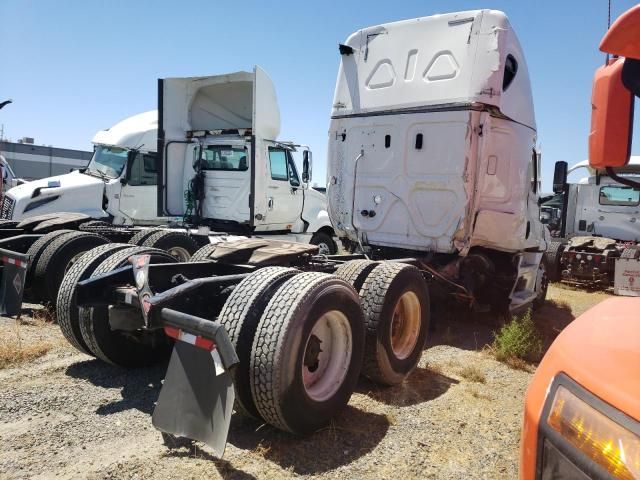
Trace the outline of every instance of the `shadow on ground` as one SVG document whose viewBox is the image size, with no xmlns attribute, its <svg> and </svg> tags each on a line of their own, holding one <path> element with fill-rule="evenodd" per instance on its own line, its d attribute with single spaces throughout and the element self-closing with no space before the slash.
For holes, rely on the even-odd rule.
<svg viewBox="0 0 640 480">
<path fill-rule="evenodd" d="M 301 437 L 286 433 L 268 425 L 264 425 L 235 414 L 232 420 L 228 442 L 239 448 L 252 451 L 277 464 L 284 469 L 288 469 L 297 474 L 307 475 L 325 472 L 350 463 L 372 451 L 385 437 L 390 424 L 386 416 L 360 410 L 348 405 L 332 422 L 328 427 L 309 436 Z"/>
<path fill-rule="evenodd" d="M 358 384 L 356 391 L 366 395 L 375 400 L 388 405 L 399 406 L 408 406 L 430 401 L 435 399 L 447 392 L 451 386 L 459 383 L 459 381 L 448 377 L 432 370 L 417 367 L 409 376 L 406 380 L 399 385 L 391 387 L 383 387 L 367 379 L 361 378 Z"/>
<path fill-rule="evenodd" d="M 555 339 L 564 328 L 576 318 L 569 305 L 551 300 L 547 300 L 543 306 L 533 314 L 533 320 L 537 327 L 542 337 L 543 343 L 543 352 L 547 350 Z"/>
<path fill-rule="evenodd" d="M 481 313 L 473 312 L 463 308 L 454 306 L 450 309 L 434 312 L 432 316 L 432 325 L 430 337 L 427 343 L 427 348 L 438 345 L 448 345 L 467 350 L 482 350 L 485 346 L 493 343 L 495 333 L 508 321 L 510 317 L 493 313 Z M 542 307 L 533 312 L 533 320 L 542 338 L 545 351 L 557 336 L 575 317 L 569 305 L 562 302 L 547 300 Z"/>
<path fill-rule="evenodd" d="M 169 448 L 168 452 L 163 456 L 178 458 L 201 458 L 215 464 L 217 470 L 221 477 L 226 480 L 255 480 L 256 477 L 236 468 L 229 462 L 223 459 L 218 458 L 206 451 L 199 448 L 191 439 L 173 437 L 169 435 L 163 434 L 164 443 Z"/>
<path fill-rule="evenodd" d="M 88 381 L 96 386 L 106 388 L 121 388 L 122 400 L 102 405 L 95 412 L 100 415 L 108 415 L 131 409 L 136 409 L 146 413 L 151 414 L 158 397 L 162 380 L 166 371 L 166 365 L 164 364 L 148 367 L 128 370 L 108 364 L 96 359 L 71 364 L 66 370 L 66 374 L 71 377 Z"/>
</svg>

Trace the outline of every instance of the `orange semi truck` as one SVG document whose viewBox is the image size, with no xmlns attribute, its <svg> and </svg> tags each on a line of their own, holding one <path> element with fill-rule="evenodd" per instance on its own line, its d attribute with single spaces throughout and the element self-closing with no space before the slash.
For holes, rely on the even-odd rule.
<svg viewBox="0 0 640 480">
<path fill-rule="evenodd" d="M 573 321 L 556 339 L 541 362 L 527 391 L 521 444 L 520 477 L 525 480 L 616 478 L 627 479 L 640 479 L 640 298 L 611 298 L 597 305 Z M 592 100 L 592 122 L 589 140 L 589 162 L 592 167 L 606 171 L 608 175 L 621 183 L 639 189 L 640 184 L 616 175 L 615 168 L 623 166 L 629 161 L 632 131 L 634 96 L 640 96 L 640 5 L 636 5 L 615 21 L 601 42 L 600 49 L 613 57 L 595 73 Z M 556 169 L 554 180 L 562 181 L 567 172 Z"/>
</svg>

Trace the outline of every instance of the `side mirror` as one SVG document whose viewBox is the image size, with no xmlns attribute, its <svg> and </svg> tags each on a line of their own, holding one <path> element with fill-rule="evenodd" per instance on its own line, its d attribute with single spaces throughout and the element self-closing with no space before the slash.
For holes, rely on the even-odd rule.
<svg viewBox="0 0 640 480">
<path fill-rule="evenodd" d="M 122 185 L 126 185 L 127 183 L 127 179 L 125 177 L 121 177 L 119 180 Z"/>
<path fill-rule="evenodd" d="M 312 177 L 312 154 L 310 150 L 303 150 L 303 162 L 302 181 L 305 183 L 309 183 Z"/>
<path fill-rule="evenodd" d="M 567 174 L 568 166 L 567 162 L 563 161 L 559 161 L 555 163 L 553 185 L 553 192 L 557 194 L 563 193 L 567 182 Z"/>
</svg>

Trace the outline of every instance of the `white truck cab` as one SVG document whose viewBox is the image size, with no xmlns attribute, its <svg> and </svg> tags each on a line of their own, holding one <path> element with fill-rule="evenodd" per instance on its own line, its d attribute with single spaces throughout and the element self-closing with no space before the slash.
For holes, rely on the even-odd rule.
<svg viewBox="0 0 640 480">
<path fill-rule="evenodd" d="M 568 185 L 566 236 L 585 235 L 602 236 L 625 242 L 640 243 L 640 191 L 629 186 L 623 185 L 612 179 L 603 172 L 599 172 L 589 166 L 588 159 L 567 169 L 569 173 L 587 168 L 588 176 L 583 178 L 578 182 Z M 640 179 L 640 156 L 631 156 L 629 163 L 624 167 L 616 169 L 617 173 L 636 180 Z"/>
<path fill-rule="evenodd" d="M 280 128 L 280 115 L 274 86 L 265 72 L 257 66 L 253 71 L 202 77 L 160 79 L 161 104 L 159 111 L 159 171 L 158 206 L 163 215 L 188 217 L 195 223 L 209 226 L 214 229 L 242 233 L 298 234 L 322 232 L 326 235 L 333 235 L 324 195 L 310 187 L 312 158 L 308 147 L 278 140 Z M 303 150 L 305 168 L 302 174 L 298 172 L 292 153 L 299 149 Z"/>
<path fill-rule="evenodd" d="M 540 262 L 549 234 L 539 220 L 540 158 L 536 150 L 536 126 L 527 64 L 516 35 L 504 13 L 491 10 L 476 10 L 401 21 L 367 28 L 352 34 L 340 48 L 341 62 L 336 86 L 329 135 L 328 181 L 327 192 L 330 213 L 338 235 L 346 245 L 397 256 L 436 253 L 442 264 L 464 277 L 465 264 L 478 275 L 477 264 L 486 265 L 485 279 L 497 273 L 511 279 L 504 284 L 502 298 L 510 297 L 510 307 L 526 304 L 547 286 Z M 518 269 L 500 272 L 501 267 L 512 261 Z M 495 294 L 500 286 L 492 285 Z"/>
<path fill-rule="evenodd" d="M 153 225 L 167 223 L 169 219 L 158 217 L 155 209 L 156 187 L 156 157 L 157 115 L 154 110 L 127 118 L 106 130 L 99 131 L 93 138 L 94 155 L 86 168 L 63 175 L 32 181 L 11 189 L 6 193 L 3 208 L 3 218 L 18 220 L 37 215 L 60 212 L 74 212 L 83 213 L 97 219 L 109 219 L 115 224 Z"/>
</svg>

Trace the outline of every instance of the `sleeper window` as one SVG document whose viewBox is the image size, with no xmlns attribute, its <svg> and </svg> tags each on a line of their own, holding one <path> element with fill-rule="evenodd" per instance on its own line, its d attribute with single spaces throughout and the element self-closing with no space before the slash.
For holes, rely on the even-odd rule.
<svg viewBox="0 0 640 480">
<path fill-rule="evenodd" d="M 518 64 L 514 56 L 510 54 L 508 54 L 505 60 L 504 74 L 503 81 L 503 91 L 507 90 L 513 81 L 517 73 L 518 68 Z"/>
</svg>

